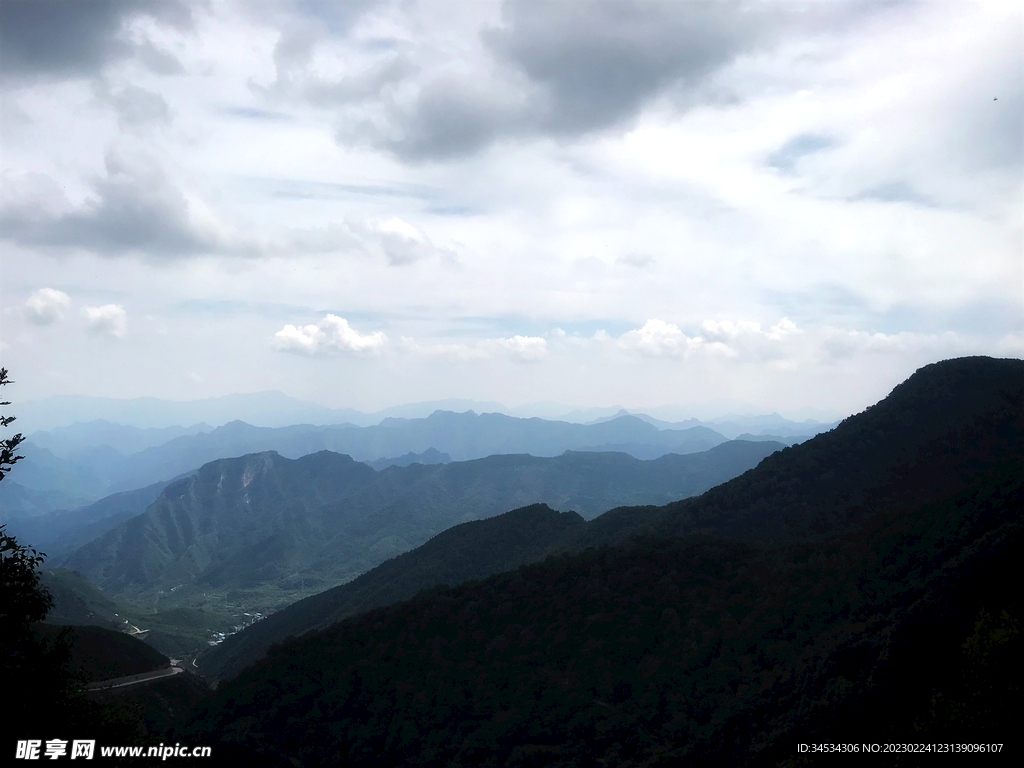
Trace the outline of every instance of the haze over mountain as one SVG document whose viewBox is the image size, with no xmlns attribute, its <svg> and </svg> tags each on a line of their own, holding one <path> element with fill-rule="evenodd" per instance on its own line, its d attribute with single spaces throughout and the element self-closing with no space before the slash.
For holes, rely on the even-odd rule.
<svg viewBox="0 0 1024 768">
<path fill-rule="evenodd" d="M 432 450 L 460 459 L 478 458 L 498 452 L 524 452 L 536 455 L 556 455 L 564 450 L 622 451 L 643 459 L 709 448 L 725 437 L 794 443 L 835 425 L 816 422 L 793 422 L 774 414 L 742 418 L 738 421 L 704 422 L 691 418 L 675 423 L 619 409 L 605 409 L 609 414 L 589 421 L 588 428 L 614 422 L 614 426 L 582 431 L 578 422 L 555 422 L 484 413 L 470 426 L 454 414 L 407 418 L 397 415 L 418 413 L 440 403 L 423 403 L 389 409 L 364 420 L 389 429 L 384 439 L 376 429 L 339 436 L 338 431 L 353 424 L 290 424 L 282 428 L 258 427 L 236 420 L 216 428 L 202 421 L 189 426 L 139 427 L 98 419 L 33 432 L 21 448 L 24 456 L 17 479 L 0 486 L 0 519 L 9 521 L 77 509 L 111 494 L 133 490 L 191 472 L 207 461 L 271 449 L 292 458 L 319 450 L 342 451 L 381 468 L 409 456 L 422 457 Z M 242 412 L 266 421 L 269 416 L 324 415 L 325 411 L 271 408 L 282 398 L 272 393 L 268 403 L 256 397 L 174 404 L 147 400 L 111 401 L 86 398 L 57 400 L 66 416 L 80 405 L 79 417 L 94 411 L 130 418 L 137 410 L 158 412 L 162 404 L 169 404 L 172 416 L 198 416 L 221 407 L 221 413 Z M 442 403 L 453 406 L 472 404 L 490 407 L 498 404 L 451 400 Z M 653 425 L 661 434 L 637 424 L 637 420 Z M 580 418 L 594 415 L 594 411 L 575 413 Z M 488 436 L 473 435 L 474 430 L 487 432 Z M 301 403 L 284 397 L 284 403 Z"/>
<path fill-rule="evenodd" d="M 112 494 L 86 506 L 41 514 L 12 518 L 7 524 L 9 531 L 21 539 L 33 542 L 36 547 L 45 552 L 54 561 L 60 560 L 63 556 L 120 524 L 142 513 L 159 495 L 169 481 L 162 481 L 139 489 Z"/>
<path fill-rule="evenodd" d="M 889 397 L 822 436 L 774 454 L 746 473 L 698 497 L 663 506 L 615 509 L 588 523 L 538 507 L 460 527 L 362 577 L 367 594 L 376 575 L 380 589 L 410 573 L 409 585 L 428 583 L 432 566 L 445 581 L 477 577 L 486 554 L 474 563 L 472 541 L 496 551 L 487 531 L 523 534 L 523 527 L 502 528 L 517 516 L 546 522 L 509 549 L 513 551 L 581 551 L 459 587 L 429 590 L 412 600 L 366 613 L 270 649 L 267 658 L 221 686 L 181 737 L 216 739 L 259 753 L 358 766 L 386 761 L 425 766 L 472 763 L 569 765 L 585 759 L 635 765 L 683 761 L 721 765 L 774 764 L 792 754 L 793 739 L 862 738 L 885 742 L 910 728 L 932 742 L 959 726 L 970 739 L 992 738 L 1009 725 L 1013 685 L 1002 668 L 1019 648 L 1020 596 L 1004 577 L 1021 552 L 1021 512 L 1024 507 L 1024 361 L 971 358 L 927 366 L 895 389 Z M 355 582 L 282 611 L 298 627 L 316 625 L 353 595 Z M 620 546 L 582 551 L 599 543 Z"/>
<path fill-rule="evenodd" d="M 782 446 L 774 443 L 726 442 L 709 451 L 685 455 L 670 454 L 649 462 L 616 453 L 570 452 L 547 458 L 524 455 L 497 455 L 472 461 L 430 465 L 392 466 L 379 472 L 344 455 L 323 451 L 292 460 L 270 452 L 207 463 L 194 475 L 167 485 L 147 510 L 73 552 L 61 565 L 80 571 L 110 593 L 145 601 L 176 590 L 175 602 L 195 600 L 199 592 L 250 591 L 249 601 L 264 610 L 287 599 L 345 581 L 461 522 L 489 517 L 524 504 L 545 502 L 592 517 L 622 503 L 659 503 L 701 492 L 752 467 Z"/>
<path fill-rule="evenodd" d="M 41 447 L 64 459 L 88 465 L 95 462 L 94 456 L 98 452 L 102 453 L 105 448 L 112 449 L 122 456 L 130 455 L 151 447 L 155 447 L 181 436 L 210 432 L 213 427 L 205 423 L 195 423 L 185 427 L 175 425 L 162 428 L 144 428 L 103 420 L 93 420 L 81 419 L 70 425 L 46 430 L 33 431 L 28 439 L 33 444 Z"/>
<path fill-rule="evenodd" d="M 106 443 L 125 454 L 163 442 L 180 434 L 205 431 L 237 420 L 261 427 L 283 427 L 297 424 L 373 426 L 388 418 L 422 419 L 439 410 L 457 412 L 496 413 L 521 418 L 539 418 L 577 423 L 594 423 L 630 413 L 654 422 L 661 428 L 704 426 L 731 421 L 727 416 L 703 421 L 693 418 L 693 407 L 663 406 L 628 411 L 620 406 L 582 408 L 550 402 L 541 402 L 509 408 L 497 402 L 458 398 L 408 403 L 369 413 L 350 408 L 331 408 L 288 396 L 277 390 L 187 401 L 162 400 L 155 398 L 116 399 L 85 396 L 55 396 L 41 400 L 29 400 L 19 405 L 18 426 L 38 444 L 65 456 L 70 445 L 86 448 Z M 757 425 L 787 424 L 798 428 L 801 423 L 821 423 L 789 421 L 775 413 L 768 416 L 737 416 L 733 419 L 747 431 L 758 432 Z M 89 427 L 88 422 L 106 422 Z M 804 427 L 801 435 L 812 432 Z M 731 429 L 733 424 L 725 424 L 724 429 Z M 56 433 L 42 437 L 41 432 Z"/>
<path fill-rule="evenodd" d="M 255 427 L 238 420 L 206 432 L 196 426 L 167 441 L 124 456 L 111 445 L 98 444 L 90 451 L 80 447 L 88 434 L 115 436 L 120 444 L 142 445 L 174 430 L 138 432 L 113 427 L 107 422 L 79 424 L 71 428 L 45 433 L 44 442 L 61 450 L 68 458 L 63 458 L 26 440 L 22 482 L 33 491 L 61 491 L 56 500 L 68 509 L 113 493 L 132 490 L 176 477 L 217 459 L 271 450 L 291 459 L 322 450 L 344 453 L 364 462 L 398 458 L 409 453 L 420 455 L 432 449 L 460 461 L 497 454 L 526 453 L 537 456 L 555 456 L 567 450 L 623 451 L 640 458 L 656 458 L 669 452 L 682 453 L 703 451 L 725 441 L 725 436 L 703 426 L 662 430 L 631 415 L 592 425 L 511 417 L 500 414 L 457 413 L 438 411 L 423 419 L 388 418 L 372 427 L 295 425 L 277 428 Z M 38 514 L 62 507 L 45 508 L 45 498 L 18 502 L 25 514 Z"/>
</svg>

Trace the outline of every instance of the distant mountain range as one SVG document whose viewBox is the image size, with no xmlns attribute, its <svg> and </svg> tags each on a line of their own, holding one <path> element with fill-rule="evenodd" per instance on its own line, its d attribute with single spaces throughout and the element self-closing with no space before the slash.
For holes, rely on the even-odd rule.
<svg viewBox="0 0 1024 768">
<path fill-rule="evenodd" d="M 811 420 L 800 422 L 790 421 L 776 414 L 757 416 L 731 414 L 720 418 L 701 421 L 692 418 L 692 411 L 680 406 L 665 406 L 627 411 L 620 406 L 582 408 L 551 402 L 540 402 L 509 408 L 497 402 L 453 398 L 400 405 L 369 413 L 350 408 L 332 408 L 290 397 L 277 390 L 187 401 L 172 401 L 153 398 L 116 399 L 84 396 L 58 396 L 18 404 L 18 429 L 28 434 L 68 427 L 80 422 L 102 421 L 148 430 L 181 428 L 188 425 L 219 426 L 238 420 L 262 427 L 281 427 L 297 424 L 334 425 L 348 423 L 358 426 L 372 426 L 387 418 L 423 418 L 438 410 L 458 412 L 495 413 L 521 418 L 539 418 L 577 423 L 592 423 L 625 414 L 638 415 L 666 428 L 684 428 L 692 426 L 709 426 L 732 438 L 744 431 L 759 433 L 779 424 L 795 429 L 791 434 L 814 434 L 827 425 Z M 774 433 L 787 434 L 786 430 L 773 429 Z"/>
<path fill-rule="evenodd" d="M 594 409 L 575 413 L 576 421 L 555 421 L 502 414 L 435 410 L 427 416 L 413 418 L 399 415 L 418 413 L 435 402 L 398 407 L 368 417 L 353 411 L 337 412 L 293 400 L 277 392 L 183 403 L 144 399 L 125 401 L 84 398 L 51 398 L 56 414 L 79 419 L 71 424 L 31 432 L 21 447 L 22 460 L 14 478 L 0 486 L 0 521 L 11 521 L 82 507 L 113 493 L 129 491 L 179 476 L 215 459 L 272 449 L 292 459 L 321 449 L 345 453 L 380 468 L 408 456 L 425 457 L 430 450 L 460 461 L 500 453 L 524 453 L 552 457 L 566 450 L 621 451 L 642 459 L 653 459 L 670 452 L 683 453 L 704 450 L 727 439 L 771 440 L 793 445 L 835 425 L 815 422 L 791 422 L 776 414 L 710 423 L 691 419 L 675 423 L 619 409 Z M 156 415 L 166 405 L 165 420 L 211 417 L 231 409 L 263 421 L 306 416 L 311 423 L 291 423 L 286 426 L 258 427 L 238 419 L 216 427 L 204 420 L 185 426 L 130 426 L 105 419 L 83 420 L 92 413 L 148 423 L 140 414 Z M 351 416 L 359 423 L 321 424 L 330 416 Z M 25 419 L 20 414 L 16 425 L 27 430 L 33 422 L 31 406 Z M 443 401 L 455 407 L 475 401 Z M 579 421 L 596 413 L 605 413 L 584 424 Z"/>
<path fill-rule="evenodd" d="M 637 417 L 627 415 L 592 425 L 534 419 L 523 419 L 497 414 L 435 412 L 425 419 L 389 418 L 371 427 L 294 425 L 280 428 L 255 427 L 238 420 L 212 430 L 201 424 L 187 429 L 137 430 L 101 421 L 45 432 L 21 445 L 24 458 L 10 487 L 0 486 L 0 513 L 10 519 L 82 506 L 110 494 L 137 489 L 196 470 L 201 465 L 217 459 L 273 450 L 290 459 L 324 450 L 347 454 L 359 461 L 394 463 L 405 455 L 424 456 L 431 450 L 460 462 L 497 454 L 527 453 L 536 456 L 555 456 L 567 450 L 621 451 L 646 460 L 668 454 L 704 451 L 727 440 L 724 436 L 704 426 L 661 430 Z"/>
<path fill-rule="evenodd" d="M 782 446 L 776 443 L 731 441 L 704 452 L 685 455 L 670 454 L 649 462 L 618 453 L 566 452 L 559 456 L 497 455 L 471 461 L 426 465 L 391 466 L 379 472 L 345 455 L 323 451 L 291 460 L 271 451 L 211 462 L 190 477 L 168 484 L 146 510 L 74 551 L 60 564 L 81 572 L 109 593 L 140 600 L 180 589 L 175 599 L 186 602 L 198 592 L 272 589 L 279 600 L 343 582 L 461 522 L 495 516 L 511 506 L 543 502 L 574 510 L 589 518 L 620 504 L 657 503 L 693 495 L 746 471 Z"/>
<path fill-rule="evenodd" d="M 294 606 L 224 642 L 219 669 L 232 671 L 265 641 L 269 629 L 310 633 L 271 648 L 264 659 L 221 686 L 174 737 L 197 743 L 216 743 L 235 760 L 268 758 L 300 764 L 377 765 L 777 765 L 797 760 L 794 743 L 919 742 L 992 740 L 1011 727 L 1020 682 L 1006 671 L 1020 655 L 1020 595 L 1008 577 L 1021 555 L 1024 500 L 1024 361 L 965 358 L 924 367 L 879 403 L 827 433 L 769 456 L 755 468 L 699 496 L 666 505 L 619 507 L 588 522 L 537 505 L 453 529 L 351 583 Z M 399 599 L 425 587 L 485 577 L 491 565 L 506 572 L 450 587 L 435 587 L 406 600 L 321 627 L 347 612 Z"/>
</svg>

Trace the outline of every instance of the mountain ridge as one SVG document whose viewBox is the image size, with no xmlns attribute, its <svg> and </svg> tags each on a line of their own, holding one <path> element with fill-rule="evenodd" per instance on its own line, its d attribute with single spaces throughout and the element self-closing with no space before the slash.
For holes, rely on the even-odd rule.
<svg viewBox="0 0 1024 768">
<path fill-rule="evenodd" d="M 463 462 L 388 467 L 378 472 L 344 454 L 323 451 L 291 460 L 270 451 L 207 463 L 195 474 L 167 485 L 146 511 L 76 550 L 60 564 L 81 572 L 115 594 L 144 600 L 183 587 L 182 596 L 198 591 L 250 589 L 255 584 L 273 585 L 291 594 L 345 581 L 459 523 L 499 514 L 513 507 L 544 501 L 592 516 L 618 504 L 640 501 L 666 501 L 699 492 L 753 466 L 782 445 L 774 443 L 723 443 L 709 451 L 644 461 L 622 454 L 567 452 L 552 458 L 509 453 Z"/>
<path fill-rule="evenodd" d="M 880 403 L 806 443 L 777 452 L 750 471 L 698 497 L 660 507 L 626 507 L 563 531 L 597 533 L 571 539 L 580 550 L 458 586 L 433 589 L 273 647 L 266 658 L 221 685 L 180 736 L 219 739 L 228 748 L 316 764 L 437 766 L 467 764 L 572 766 L 587 763 L 640 766 L 680 764 L 777 765 L 792 758 L 795 741 L 898 741 L 911 732 L 921 741 L 941 741 L 952 732 L 980 742 L 1011 728 L 1015 683 L 1000 665 L 1019 653 L 1020 596 L 1004 576 L 1020 556 L 1024 491 L 1024 362 L 974 358 L 924 368 Z M 991 649 L 991 656 L 970 655 L 979 647 Z"/>
</svg>

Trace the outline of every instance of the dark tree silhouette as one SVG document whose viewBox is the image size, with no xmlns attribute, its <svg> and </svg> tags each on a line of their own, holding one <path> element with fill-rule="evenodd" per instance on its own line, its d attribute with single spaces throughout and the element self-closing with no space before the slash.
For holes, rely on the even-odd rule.
<svg viewBox="0 0 1024 768">
<path fill-rule="evenodd" d="M 40 585 L 38 566 L 42 563 L 44 555 L 31 548 L 19 544 L 14 537 L 7 534 L 4 526 L 0 524 L 0 592 L 3 598 L 0 602 L 0 632 L 6 637 L 21 634 L 18 627 L 26 627 L 30 622 L 43 620 L 52 605 L 52 598 Z M 16 448 L 24 439 L 20 432 L 11 438 L 0 441 L 0 481 L 15 463 L 23 457 L 15 454 Z M 0 386 L 10 383 L 7 368 L 0 368 Z M 1 416 L 0 426 L 6 427 L 16 419 L 12 416 Z M 0 406 L 10 405 L 10 401 L 1 401 Z"/>
<path fill-rule="evenodd" d="M 15 454 L 16 447 L 25 439 L 19 432 L 11 438 L 0 441 L 0 481 L 9 472 L 13 464 L 24 457 Z M 8 378 L 8 372 L 6 368 L 0 368 L 0 386 L 12 383 Z M 6 427 L 15 420 L 15 416 L 0 416 L 0 426 Z M 1 401 L 0 406 L 10 405 L 10 401 Z"/>
<path fill-rule="evenodd" d="M 47 737 L 52 731 L 40 732 L 42 727 L 58 729 L 57 738 L 68 738 L 61 729 L 84 729 L 97 736 L 110 735 L 112 739 L 126 743 L 141 738 L 141 725 L 135 717 L 116 704 L 99 704 L 88 700 L 81 694 L 85 678 L 71 666 L 72 637 L 67 627 L 51 640 L 37 632 L 32 624 L 42 621 L 53 606 L 53 598 L 41 583 L 39 569 L 46 555 L 20 543 L 0 524 L 0 676 L 8 690 L 19 691 L 19 704 L 5 716 L 4 725 L 18 739 Z M 24 438 L 20 433 L 0 442 L 0 481 L 23 456 L 15 453 Z M 7 368 L 0 368 L 0 385 L 10 384 Z M 16 419 L 12 416 L 2 416 L 0 426 L 6 427 Z M 10 401 L 1 401 L 0 406 L 10 405 Z"/>
</svg>

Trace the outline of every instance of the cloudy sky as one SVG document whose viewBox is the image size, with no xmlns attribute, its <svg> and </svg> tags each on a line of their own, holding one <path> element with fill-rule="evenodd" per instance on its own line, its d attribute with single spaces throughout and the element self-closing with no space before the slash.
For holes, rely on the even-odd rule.
<svg viewBox="0 0 1024 768">
<path fill-rule="evenodd" d="M 737 405 L 797 417 L 844 416 L 875 401 L 922 364 L 966 354 L 1024 357 L 1024 96 L 1024 23 L 1020 2 L 687 2 L 683 0 L 348 0 L 4 0 L 0 5 L 0 194 L 0 355 L 18 383 L 4 395 L 23 400 L 62 394 L 188 399 L 273 389 L 324 404 L 372 410 L 411 401 L 455 397 L 519 404 L 547 400 L 582 406 L 680 404 L 699 416 Z"/>
</svg>

